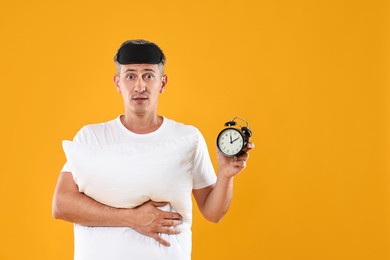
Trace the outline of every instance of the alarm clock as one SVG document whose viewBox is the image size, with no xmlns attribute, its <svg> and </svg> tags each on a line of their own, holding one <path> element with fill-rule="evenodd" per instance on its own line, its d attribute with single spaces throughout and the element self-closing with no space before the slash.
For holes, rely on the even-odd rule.
<svg viewBox="0 0 390 260">
<path fill-rule="evenodd" d="M 225 156 L 229 157 L 233 157 L 238 156 L 246 151 L 246 149 L 249 139 L 252 135 L 251 131 L 248 127 L 248 122 L 244 119 L 240 117 L 234 117 L 233 119 L 225 123 L 225 127 L 219 134 L 217 138 L 217 147 L 220 152 Z M 241 126 L 237 127 L 236 119 L 239 119 L 246 123 L 246 126 L 244 127 Z"/>
</svg>

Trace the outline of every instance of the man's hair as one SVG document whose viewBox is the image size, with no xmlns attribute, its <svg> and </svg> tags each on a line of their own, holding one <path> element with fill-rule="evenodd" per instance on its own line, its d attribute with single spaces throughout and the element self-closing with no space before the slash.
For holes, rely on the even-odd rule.
<svg viewBox="0 0 390 260">
<path fill-rule="evenodd" d="M 145 45 L 152 45 L 156 47 L 160 50 L 162 55 L 161 62 L 158 64 L 157 64 L 161 72 L 161 75 L 165 74 L 164 73 L 164 66 L 166 62 L 166 58 L 163 52 L 160 47 L 156 44 L 152 42 L 146 40 L 140 39 L 136 39 L 138 40 L 129 40 L 124 42 L 118 49 L 114 57 L 114 61 L 116 65 L 116 68 L 118 76 L 120 76 L 120 65 L 121 65 L 118 61 L 118 57 L 119 51 L 123 46 L 128 44 Z"/>
</svg>

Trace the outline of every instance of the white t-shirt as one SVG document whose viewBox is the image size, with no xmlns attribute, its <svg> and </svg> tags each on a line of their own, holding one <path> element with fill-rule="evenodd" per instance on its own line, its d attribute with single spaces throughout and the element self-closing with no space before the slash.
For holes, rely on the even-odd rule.
<svg viewBox="0 0 390 260">
<path fill-rule="evenodd" d="M 133 208 L 149 200 L 170 202 L 161 210 L 178 211 L 183 217 L 183 223 L 177 227 L 182 231 L 177 235 L 160 235 L 166 240 L 170 242 L 171 246 L 167 247 L 161 245 L 153 239 L 139 233 L 133 229 L 126 227 L 88 227 L 77 224 L 74 225 L 75 253 L 75 260 L 140 260 L 152 259 L 187 260 L 191 258 L 192 190 L 201 188 L 214 184 L 217 179 L 210 159 L 205 141 L 198 129 L 164 118 L 163 123 L 157 131 L 147 134 L 136 134 L 126 129 L 118 118 L 105 123 L 84 126 L 77 134 L 72 142 L 64 141 L 63 146 L 68 160 L 61 171 L 72 172 L 74 179 L 78 186 L 80 191 L 100 202 L 110 206 L 121 208 Z"/>
</svg>

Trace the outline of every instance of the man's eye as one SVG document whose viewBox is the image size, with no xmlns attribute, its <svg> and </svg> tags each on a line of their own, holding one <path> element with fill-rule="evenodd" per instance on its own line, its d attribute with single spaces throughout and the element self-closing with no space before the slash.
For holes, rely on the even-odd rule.
<svg viewBox="0 0 390 260">
<path fill-rule="evenodd" d="M 145 77 L 146 79 L 150 80 L 154 78 L 154 75 L 152 74 L 146 74 Z"/>
<path fill-rule="evenodd" d="M 135 78 L 134 75 L 127 75 L 126 78 L 127 79 L 131 80 Z"/>
</svg>

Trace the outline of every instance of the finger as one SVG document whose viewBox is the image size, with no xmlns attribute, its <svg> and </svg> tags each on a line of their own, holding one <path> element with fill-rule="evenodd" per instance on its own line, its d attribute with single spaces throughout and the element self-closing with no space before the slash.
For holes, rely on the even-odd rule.
<svg viewBox="0 0 390 260">
<path fill-rule="evenodd" d="M 237 161 L 245 161 L 249 158 L 249 154 L 250 153 L 246 152 L 244 153 L 237 158 Z"/>
<path fill-rule="evenodd" d="M 255 144 L 253 142 L 249 142 L 246 147 L 246 151 L 248 152 L 254 148 L 255 148 Z"/>
<path fill-rule="evenodd" d="M 161 218 L 167 219 L 182 220 L 182 216 L 178 213 L 172 212 L 161 211 L 163 212 L 161 216 L 163 217 Z"/>
<path fill-rule="evenodd" d="M 181 230 L 177 228 L 169 227 L 162 227 L 159 229 L 159 233 L 167 234 L 169 235 L 173 235 L 180 234 Z"/>
<path fill-rule="evenodd" d="M 235 156 L 230 159 L 230 161 L 233 165 L 234 164 L 238 162 L 246 161 L 249 157 L 249 154 L 245 153 L 237 157 Z"/>
<path fill-rule="evenodd" d="M 246 166 L 246 161 L 242 160 L 243 161 L 232 161 L 231 163 L 232 165 L 241 169 L 244 169 Z"/>
<path fill-rule="evenodd" d="M 151 237 L 153 238 L 159 243 L 164 246 L 169 247 L 170 245 L 171 244 L 167 241 L 163 239 L 156 233 L 154 233 Z"/>
<path fill-rule="evenodd" d="M 168 202 L 159 202 L 151 201 L 152 203 L 155 207 L 159 207 L 164 206 L 168 204 Z"/>
<path fill-rule="evenodd" d="M 168 227 L 172 227 L 182 224 L 182 221 L 181 220 L 177 220 L 171 219 L 170 220 L 166 219 L 162 221 L 161 220 L 161 224 L 164 226 Z"/>
</svg>

